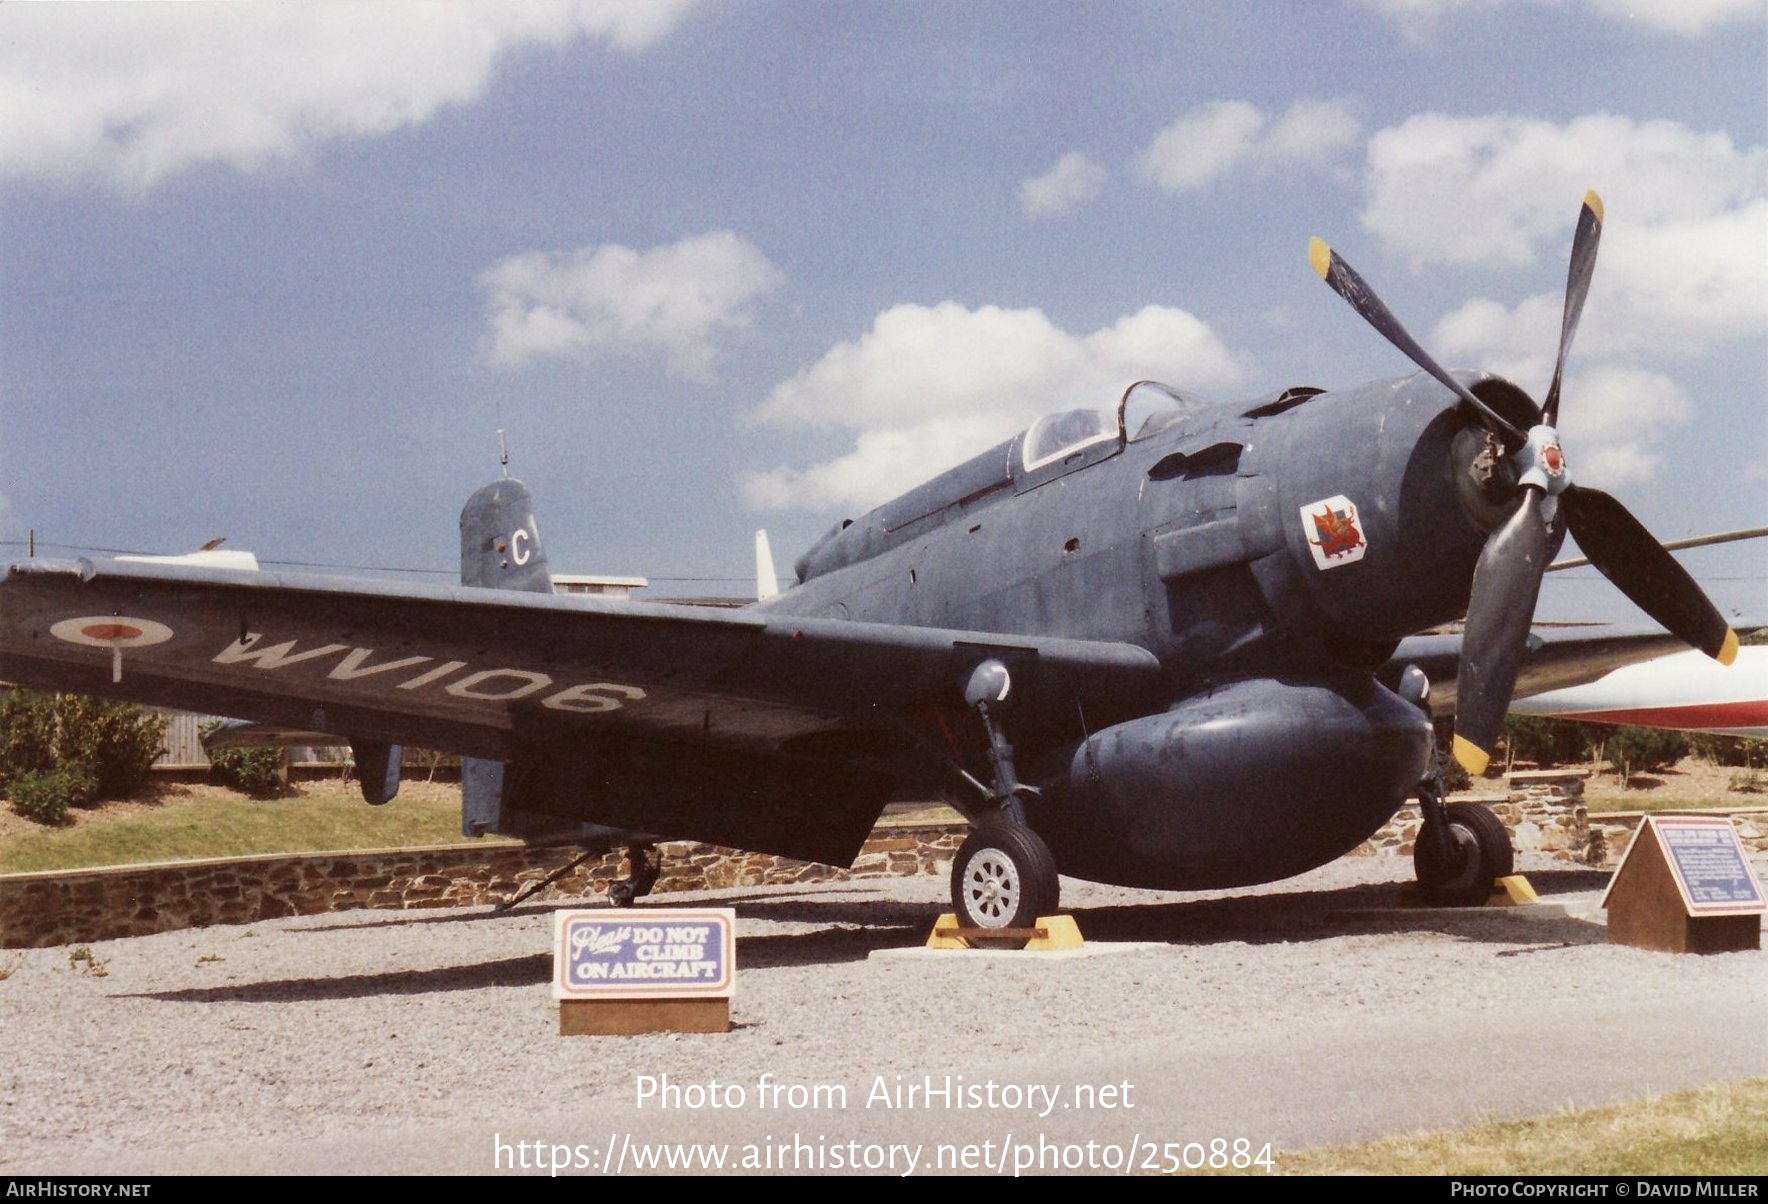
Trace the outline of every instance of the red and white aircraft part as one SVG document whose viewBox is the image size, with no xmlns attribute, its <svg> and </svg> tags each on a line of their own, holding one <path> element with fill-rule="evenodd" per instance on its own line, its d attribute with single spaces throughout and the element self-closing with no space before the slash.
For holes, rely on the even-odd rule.
<svg viewBox="0 0 1768 1204">
<path fill-rule="evenodd" d="M 1696 651 L 1677 653 L 1613 671 L 1596 682 L 1519 699 L 1509 707 L 1513 713 L 1754 737 L 1768 737 L 1768 647 L 1743 647 L 1733 665 L 1724 666 Z"/>
</svg>

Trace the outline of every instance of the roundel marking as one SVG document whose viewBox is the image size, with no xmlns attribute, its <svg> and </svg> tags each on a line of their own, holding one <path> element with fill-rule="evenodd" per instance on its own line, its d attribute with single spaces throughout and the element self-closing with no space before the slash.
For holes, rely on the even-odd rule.
<svg viewBox="0 0 1768 1204">
<path fill-rule="evenodd" d="M 93 647 L 126 648 L 146 646 L 166 642 L 174 636 L 171 628 L 155 621 L 123 616 L 87 616 L 61 620 L 50 627 L 50 634 L 66 642 Z"/>
</svg>

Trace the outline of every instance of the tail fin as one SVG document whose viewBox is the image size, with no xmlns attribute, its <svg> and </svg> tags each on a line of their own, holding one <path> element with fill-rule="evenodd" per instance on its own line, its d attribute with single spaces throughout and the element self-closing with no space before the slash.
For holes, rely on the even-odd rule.
<svg viewBox="0 0 1768 1204">
<path fill-rule="evenodd" d="M 780 589 L 767 534 L 764 529 L 756 531 L 755 542 L 757 595 L 758 600 L 765 600 L 778 594 Z"/>
<path fill-rule="evenodd" d="M 506 477 L 476 491 L 466 503 L 460 515 L 462 585 L 550 594 L 554 591 L 549 564 L 537 529 L 531 493 L 521 481 Z M 462 832 L 469 837 L 496 832 L 533 841 L 568 839 L 578 844 L 607 846 L 649 839 L 645 835 L 535 812 L 509 803 L 514 775 L 510 763 L 482 758 L 462 757 Z"/>
<path fill-rule="evenodd" d="M 459 517 L 462 585 L 530 592 L 552 593 L 549 565 L 538 533 L 532 496 L 522 481 L 506 477 L 477 490 L 467 501 Z M 463 756 L 462 767 L 462 834 L 473 836 L 500 830 L 504 825 L 503 807 L 507 770 L 503 762 Z"/>
<path fill-rule="evenodd" d="M 469 498 L 460 515 L 461 555 L 461 579 L 462 585 L 545 593 L 553 590 L 548 562 L 537 528 L 531 494 L 521 481 L 506 477 L 478 490 Z"/>
</svg>

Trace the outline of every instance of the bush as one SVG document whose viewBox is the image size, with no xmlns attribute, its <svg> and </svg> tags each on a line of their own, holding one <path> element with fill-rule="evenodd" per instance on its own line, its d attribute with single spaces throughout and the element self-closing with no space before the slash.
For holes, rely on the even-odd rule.
<svg viewBox="0 0 1768 1204">
<path fill-rule="evenodd" d="M 54 740 L 55 730 L 54 715 L 51 697 L 20 689 L 2 689 L 0 693 L 0 788 L 8 778 L 24 772 L 52 770 L 55 766 Z"/>
<path fill-rule="evenodd" d="M 90 765 L 77 763 L 50 770 L 27 770 L 14 776 L 9 783 L 8 794 L 15 811 L 39 823 L 53 825 L 63 822 L 70 807 L 87 805 L 97 796 L 98 776 Z"/>
<path fill-rule="evenodd" d="M 1764 756 L 1768 742 L 1759 738 L 1703 733 L 1690 733 L 1688 737 L 1690 752 L 1695 756 L 1714 765 L 1749 768 L 1763 764 L 1768 758 Z"/>
<path fill-rule="evenodd" d="M 28 772 L 47 773 L 64 766 L 85 765 L 97 782 L 91 797 L 121 798 L 136 792 L 147 780 L 150 767 L 159 756 L 167 722 L 166 717 L 128 704 L 69 694 L 48 695 L 26 690 L 0 691 L 0 784 L 11 794 L 10 780 Z"/>
<path fill-rule="evenodd" d="M 1604 755 L 1624 782 L 1637 774 L 1670 768 L 1688 752 L 1688 740 L 1683 732 L 1629 725 L 1615 728 L 1605 742 Z"/>
<path fill-rule="evenodd" d="M 60 761 L 90 763 L 97 776 L 97 797 L 120 798 L 133 794 L 146 783 L 151 766 L 160 755 L 168 721 L 165 715 L 147 711 L 129 704 L 64 693 L 55 697 L 57 730 L 56 749 Z"/>
<path fill-rule="evenodd" d="M 223 784 L 258 797 L 267 797 L 278 793 L 283 785 L 283 750 L 279 748 L 227 748 L 208 752 L 213 777 Z"/>
<path fill-rule="evenodd" d="M 284 750 L 279 747 L 247 747 L 206 750 L 213 778 L 222 784 L 257 797 L 268 797 L 277 794 L 284 784 Z M 206 737 L 219 726 L 218 721 L 204 724 L 200 732 Z"/>
<path fill-rule="evenodd" d="M 1601 743 L 1601 731 L 1581 722 L 1538 716 L 1510 715 L 1504 720 L 1503 739 L 1507 762 L 1528 761 L 1544 769 L 1589 761 Z"/>
</svg>

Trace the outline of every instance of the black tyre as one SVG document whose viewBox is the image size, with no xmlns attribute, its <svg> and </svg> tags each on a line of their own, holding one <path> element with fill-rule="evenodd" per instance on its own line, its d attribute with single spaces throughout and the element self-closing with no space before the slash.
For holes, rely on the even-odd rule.
<svg viewBox="0 0 1768 1204">
<path fill-rule="evenodd" d="M 1472 803 L 1456 803 L 1445 806 L 1451 849 L 1445 863 L 1434 840 L 1421 830 L 1413 851 L 1416 876 L 1423 893 L 1433 901 L 1454 905 L 1482 904 L 1488 898 L 1495 880 L 1513 873 L 1514 857 L 1507 828 L 1487 806 Z"/>
<path fill-rule="evenodd" d="M 1054 859 L 1044 841 L 1026 825 L 1008 822 L 988 823 L 972 833 L 960 847 L 951 872 L 952 901 L 959 926 L 979 928 L 1022 928 L 1034 925 L 1039 916 L 1052 914 L 1058 905 L 1059 885 Z"/>
</svg>

